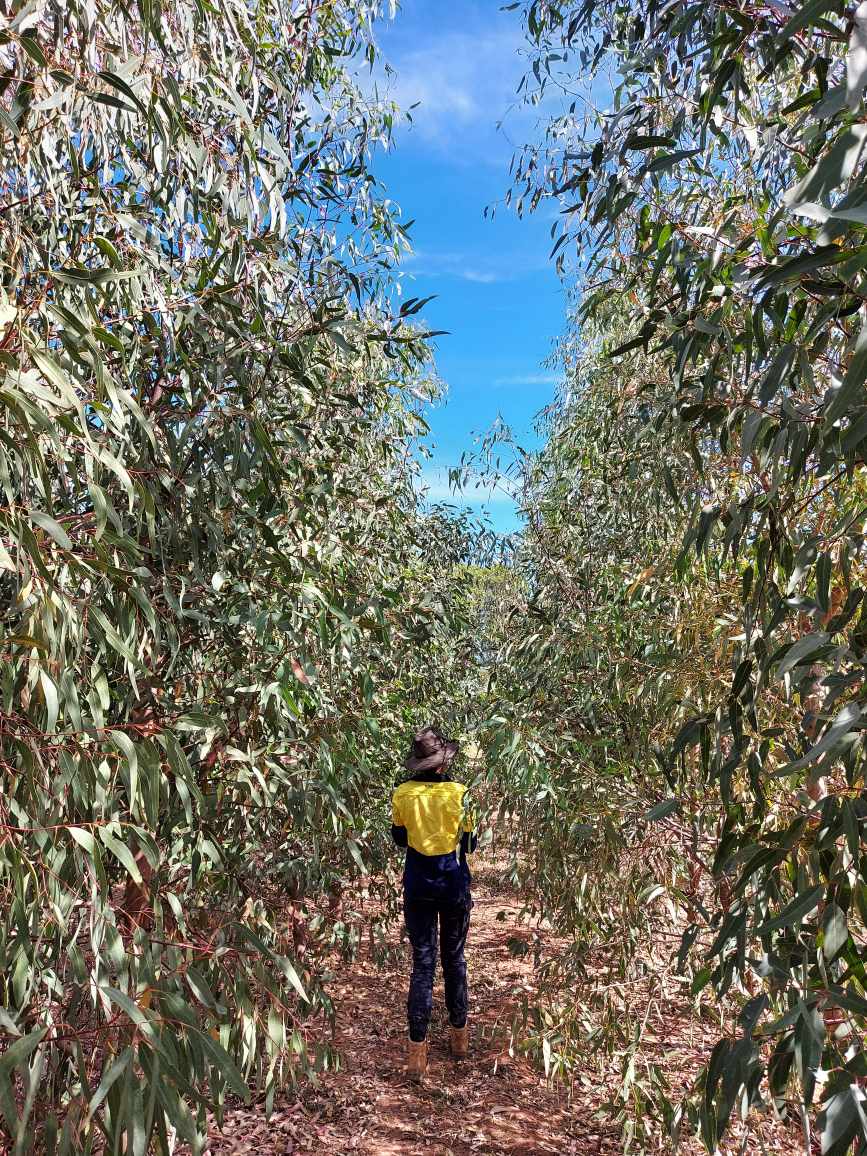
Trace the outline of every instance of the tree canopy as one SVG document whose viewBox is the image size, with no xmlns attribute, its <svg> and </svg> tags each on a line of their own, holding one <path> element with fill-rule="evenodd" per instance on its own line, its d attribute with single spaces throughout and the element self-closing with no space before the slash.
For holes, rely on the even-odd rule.
<svg viewBox="0 0 867 1156">
<path fill-rule="evenodd" d="M 663 934 L 644 908 L 653 896 L 673 901 L 688 922 L 678 956 L 698 1000 L 713 992 L 724 1011 L 724 1031 L 686 1111 L 712 1152 L 733 1116 L 770 1099 L 783 1111 L 794 1084 L 808 1138 L 815 1125 L 825 1153 L 841 1153 L 867 1138 L 860 1091 L 866 989 L 863 961 L 867 889 L 863 849 L 864 547 L 865 352 L 863 99 L 867 77 L 865 8 L 832 1 L 798 5 L 675 2 L 643 5 L 583 0 L 522 5 L 532 56 L 525 86 L 534 103 L 557 94 L 563 109 L 515 160 L 512 198 L 522 212 L 554 199 L 560 205 L 552 256 L 575 288 L 575 307 L 563 342 L 564 390 L 545 428 L 547 444 L 522 473 L 527 528 L 519 555 L 531 595 L 513 611 L 521 624 L 505 641 L 504 736 L 512 734 L 509 776 L 534 858 L 541 896 L 586 949 L 612 938 L 625 974 L 636 938 Z M 568 1065 L 577 1011 L 561 999 L 559 1030 L 547 1032 Z M 680 1111 L 649 1078 L 645 1092 L 677 1132 Z"/>
<path fill-rule="evenodd" d="M 339 899 L 345 883 L 383 865 L 382 798 L 407 728 L 461 684 L 462 648 L 444 646 L 465 613 L 447 564 L 463 560 L 464 542 L 446 519 L 418 505 L 413 449 L 439 387 L 411 301 L 394 305 L 394 263 L 404 244 L 403 227 L 366 167 L 373 148 L 388 141 L 394 111 L 366 97 L 350 78 L 349 64 L 374 55 L 366 3 L 78 4 L 14 5 L 2 32 L 3 236 L 0 463 L 0 655 L 2 965 L 0 1109 L 16 1152 L 168 1150 L 173 1135 L 202 1150 L 206 1107 L 259 1089 L 271 1103 L 280 1085 L 331 1061 L 322 1022 L 333 1012 L 319 979 L 316 944 L 355 950 L 360 922 Z M 286 895 L 297 905 L 287 928 Z"/>
<path fill-rule="evenodd" d="M 516 5 L 531 53 L 523 95 L 540 109 L 561 108 L 515 158 L 509 199 L 520 213 L 556 203 L 551 258 L 574 293 L 559 351 L 564 385 L 541 419 L 542 449 L 517 456 L 512 480 L 525 526 L 505 547 L 454 510 L 420 501 L 417 474 L 426 408 L 442 395 L 418 298 L 400 302 L 398 268 L 408 232 L 375 177 L 375 153 L 389 145 L 397 111 L 357 81 L 358 66 L 375 63 L 377 5 L 361 0 L 180 0 L 176 3 L 9 3 L 0 35 L 0 230 L 4 239 L 0 293 L 0 1118 L 15 1153 L 170 1152 L 177 1139 L 203 1151 L 209 1111 L 261 1093 L 269 1111 L 282 1087 L 337 1062 L 328 1043 L 328 955 L 385 943 L 361 907 L 374 894 L 386 919 L 396 914 L 396 878 L 387 853 L 387 799 L 408 730 L 437 716 L 477 743 L 516 881 L 567 942 L 524 1026 L 547 1076 L 576 1073 L 593 1049 L 624 1068 L 618 1109 L 626 1144 L 640 1144 L 650 1116 L 716 1150 L 732 1123 L 762 1106 L 796 1112 L 828 1156 L 864 1145 L 867 898 L 864 777 L 867 296 L 865 292 L 867 23 L 864 4 L 673 0 L 528 0 Z M 719 1041 L 682 1104 L 659 1072 L 636 1067 L 645 1008 L 608 999 L 605 986 L 644 976 L 659 956 L 720 1019 Z"/>
</svg>

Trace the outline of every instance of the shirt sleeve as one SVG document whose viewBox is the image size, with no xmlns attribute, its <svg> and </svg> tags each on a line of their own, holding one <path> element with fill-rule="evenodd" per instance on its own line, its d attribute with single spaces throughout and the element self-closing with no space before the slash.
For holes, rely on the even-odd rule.
<svg viewBox="0 0 867 1156">
<path fill-rule="evenodd" d="M 469 791 L 465 791 L 462 797 L 462 805 L 461 828 L 462 832 L 470 833 L 475 830 L 475 814 L 473 805 L 469 795 Z"/>
<path fill-rule="evenodd" d="M 399 847 L 404 848 L 408 847 L 408 833 L 403 818 L 399 800 L 396 791 L 392 798 L 392 821 L 391 834 L 393 842 Z"/>
<path fill-rule="evenodd" d="M 464 854 L 471 853 L 476 850 L 478 840 L 475 831 L 476 820 L 473 806 L 467 792 L 464 792 L 462 803 L 461 836 L 461 849 Z"/>
<path fill-rule="evenodd" d="M 475 852 L 477 845 L 477 837 L 476 833 L 464 831 L 461 837 L 461 850 L 464 855 Z"/>
</svg>

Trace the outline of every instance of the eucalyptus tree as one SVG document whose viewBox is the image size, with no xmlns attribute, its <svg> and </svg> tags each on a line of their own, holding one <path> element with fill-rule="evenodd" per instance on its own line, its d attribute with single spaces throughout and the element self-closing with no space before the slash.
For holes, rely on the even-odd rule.
<svg viewBox="0 0 867 1156">
<path fill-rule="evenodd" d="M 405 232 L 366 168 L 373 149 L 387 143 L 395 110 L 363 95 L 352 76 L 375 54 L 370 32 L 377 6 L 360 0 L 276 0 L 121 4 L 64 0 L 6 4 L 0 36 L 2 299 L 0 303 L 0 775 L 0 1116 L 14 1152 L 169 1151 L 177 1137 L 202 1151 L 208 1108 L 259 1089 L 270 1107 L 280 1086 L 330 1061 L 322 1024 L 332 1013 L 316 945 L 355 949 L 357 884 L 383 859 L 378 831 L 401 730 L 430 699 L 444 698 L 452 667 L 426 663 L 423 646 L 463 628 L 451 566 L 434 565 L 450 535 L 418 506 L 412 449 L 438 387 L 411 300 L 396 309 L 393 270 Z"/>
<path fill-rule="evenodd" d="M 671 502 L 669 487 L 694 488 L 688 436 L 672 436 L 661 446 L 642 387 L 662 369 L 657 359 L 643 356 L 627 389 L 586 326 L 581 349 L 566 341 L 567 378 L 540 426 L 544 447 L 525 460 L 515 488 L 526 527 L 516 543 L 508 608 L 492 626 L 491 705 L 485 735 L 491 771 L 513 839 L 515 877 L 528 892 L 530 909 L 555 923 L 567 950 L 540 957 L 541 998 L 524 1009 L 530 1029 L 524 1041 L 552 1075 L 574 1078 L 595 1063 L 606 1082 L 622 1066 L 621 1124 L 634 1143 L 652 1142 L 653 1114 L 672 1112 L 655 1068 L 645 1071 L 638 1055 L 647 1009 L 644 999 L 653 977 L 648 958 L 656 940 L 670 932 L 660 881 L 681 886 L 694 870 L 689 842 L 680 839 L 670 801 L 656 808 L 675 783 L 662 751 L 671 734 L 671 720 L 711 705 L 726 667 L 719 662 L 715 615 L 723 611 L 713 569 L 701 564 L 681 573 L 676 560 L 683 532 L 682 510 Z M 607 336 L 622 325 L 614 309 L 601 330 Z M 648 827 L 647 813 L 664 823 L 666 839 Z"/>
<path fill-rule="evenodd" d="M 807 1136 L 817 1121 L 823 1152 L 840 1153 L 867 1140 L 860 1085 L 866 1066 L 861 1040 L 867 1008 L 864 962 L 867 874 L 863 852 L 864 540 L 865 351 L 863 102 L 867 78 L 866 6 L 826 0 L 802 5 L 652 1 L 640 8 L 613 0 L 539 1 L 522 6 L 533 55 L 526 83 L 531 101 L 556 91 L 566 107 L 516 160 L 513 196 L 523 210 L 555 197 L 563 210 L 552 232 L 559 267 L 577 278 L 577 334 L 601 328 L 614 392 L 607 421 L 623 426 L 623 407 L 638 388 L 658 444 L 686 446 L 688 472 L 659 478 L 682 522 L 677 540 L 642 537 L 632 573 L 621 580 L 668 602 L 652 629 L 646 671 L 620 677 L 618 695 L 663 677 L 674 654 L 704 691 L 670 704 L 657 727 L 666 790 L 651 818 L 679 815 L 686 841 L 712 846 L 683 947 L 692 950 L 696 994 L 711 989 L 742 1007 L 709 1059 L 694 1112 L 704 1141 L 712 1151 L 733 1114 L 770 1099 L 782 1112 L 794 1091 Z M 670 628 L 693 594 L 696 575 L 712 578 L 706 598 L 718 617 L 716 658 Z M 570 528 L 581 515 L 546 477 L 540 493 Z M 642 468 L 631 480 L 618 479 L 640 504 L 646 500 Z M 562 455 L 582 442 L 566 427 L 555 435 Z M 577 582 L 583 563 L 571 557 L 563 564 Z M 644 705 L 632 704 L 625 718 L 641 719 Z M 614 492 L 605 508 L 622 508 Z"/>
</svg>

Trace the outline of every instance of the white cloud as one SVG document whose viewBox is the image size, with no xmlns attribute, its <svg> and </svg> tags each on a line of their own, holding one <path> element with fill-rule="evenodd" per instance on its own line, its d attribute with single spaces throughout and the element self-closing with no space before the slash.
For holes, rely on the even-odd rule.
<svg viewBox="0 0 867 1156">
<path fill-rule="evenodd" d="M 433 252 L 426 250 L 418 250 L 404 256 L 403 267 L 415 275 L 450 277 L 480 284 L 492 284 L 511 279 L 511 273 L 493 263 L 487 264 L 480 263 L 478 259 L 459 252 Z"/>
<path fill-rule="evenodd" d="M 559 382 L 559 375 L 552 373 L 531 372 L 510 376 L 502 377 L 495 380 L 494 384 L 498 386 L 542 386 L 540 385 L 551 386 Z"/>
<path fill-rule="evenodd" d="M 503 280 L 501 276 L 492 272 L 487 272 L 470 269 L 466 269 L 457 275 L 468 281 L 483 284 L 491 284 Z"/>
<path fill-rule="evenodd" d="M 390 62 L 394 72 L 392 95 L 402 109 L 411 110 L 412 130 L 428 142 L 448 150 L 459 147 L 468 130 L 483 129 L 486 135 L 495 132 L 497 122 L 514 99 L 514 93 L 523 68 L 517 54 L 521 41 L 519 21 L 513 20 L 498 28 L 488 28 L 475 34 L 467 31 L 448 31 L 427 37 L 420 45 L 396 54 Z"/>
<path fill-rule="evenodd" d="M 389 69 L 374 71 L 379 93 L 396 102 L 412 119 L 405 131 L 419 141 L 461 164 L 502 164 L 512 155 L 515 143 L 530 139 L 529 127 L 539 120 L 539 109 L 526 106 L 516 91 L 527 66 L 521 51 L 524 44 L 521 22 L 515 14 L 483 9 L 477 11 L 457 5 L 453 13 L 458 27 L 443 28 L 438 16 L 434 27 L 416 14 L 399 12 L 395 23 L 381 33 L 383 54 Z"/>
<path fill-rule="evenodd" d="M 439 466 L 435 467 L 431 466 L 423 470 L 419 479 L 419 489 L 428 502 L 450 502 L 456 505 L 486 506 L 493 504 L 513 504 L 515 500 L 514 490 L 508 480 L 502 478 L 493 486 L 486 484 L 484 479 L 472 475 L 463 489 L 455 490 L 450 484 L 448 467 Z"/>
<path fill-rule="evenodd" d="M 468 253 L 452 251 L 434 251 L 424 249 L 411 251 L 402 258 L 402 267 L 413 276 L 448 277 L 481 284 L 491 284 L 517 280 L 525 276 L 550 268 L 544 253 L 536 254 L 504 250 L 490 254 Z"/>
</svg>

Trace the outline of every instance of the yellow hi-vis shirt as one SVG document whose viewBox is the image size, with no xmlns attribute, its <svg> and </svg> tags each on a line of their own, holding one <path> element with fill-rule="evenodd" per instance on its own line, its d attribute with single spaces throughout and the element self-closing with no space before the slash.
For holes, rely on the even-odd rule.
<svg viewBox="0 0 867 1156">
<path fill-rule="evenodd" d="M 423 855 L 435 856 L 456 852 L 462 834 L 473 830 L 473 817 L 465 810 L 464 799 L 466 788 L 464 784 L 447 780 L 432 781 L 408 780 L 396 788 L 392 800 L 392 821 L 395 826 L 406 827 L 408 846 Z"/>
</svg>

